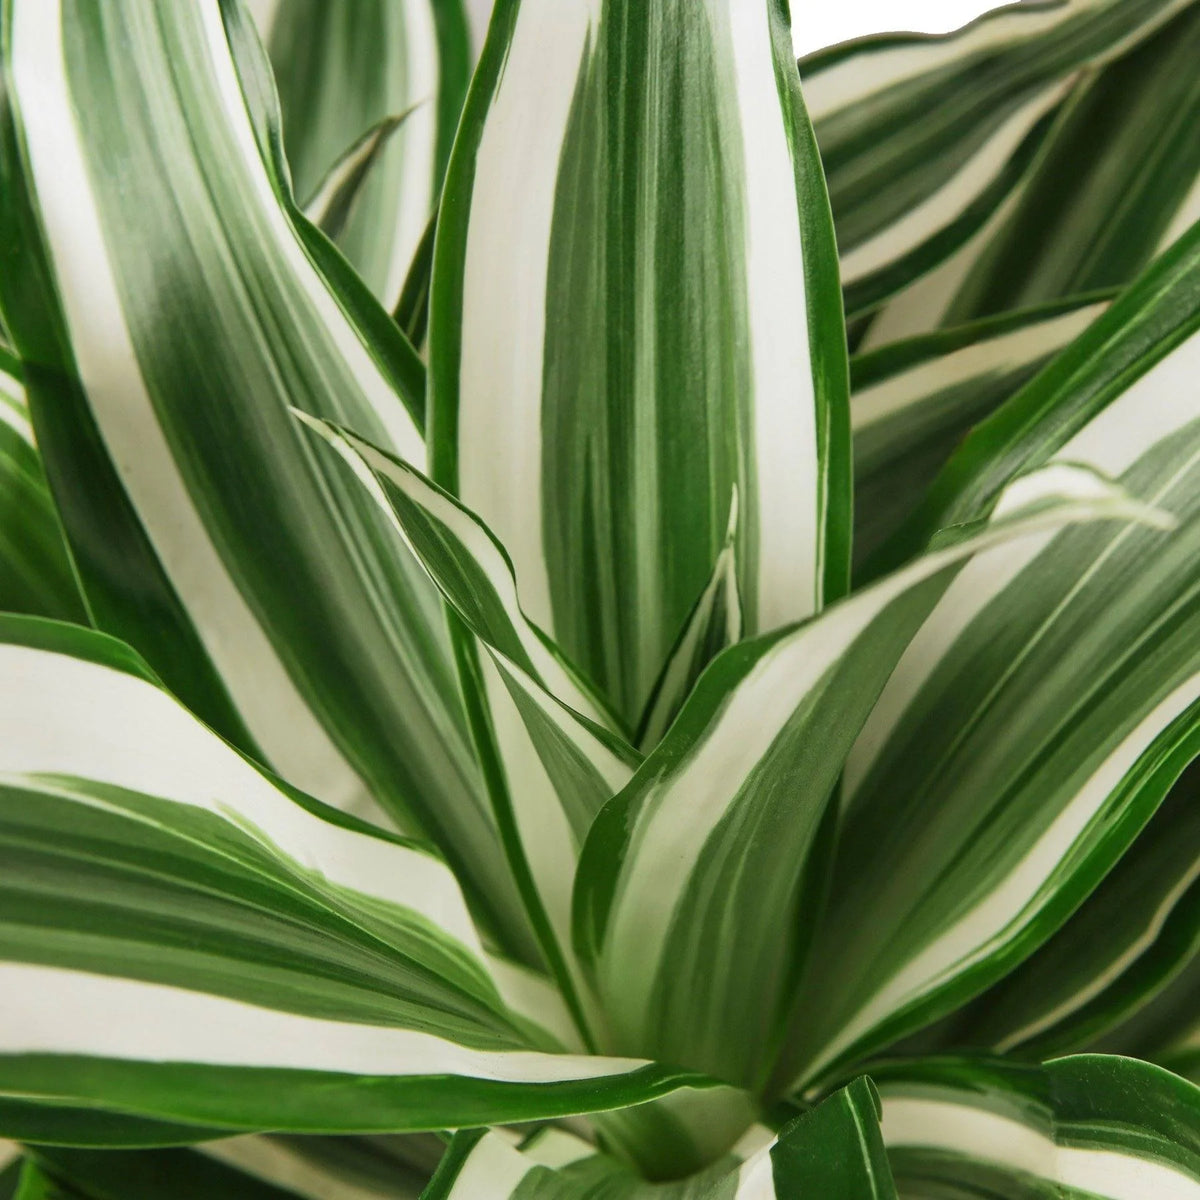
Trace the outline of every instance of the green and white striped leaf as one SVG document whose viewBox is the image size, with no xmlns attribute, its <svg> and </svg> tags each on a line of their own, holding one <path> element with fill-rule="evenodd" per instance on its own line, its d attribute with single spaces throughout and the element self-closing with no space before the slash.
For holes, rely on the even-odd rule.
<svg viewBox="0 0 1200 1200">
<path fill-rule="evenodd" d="M 985 1047 L 1035 1058 L 1112 1042 L 1108 1031 L 1142 1008 L 1153 997 L 1188 982 L 1185 968 L 1193 966 L 1200 948 L 1200 792 L 1200 771 L 1195 763 L 1178 782 L 1146 828 L 1098 889 L 1038 952 L 954 1018 L 937 1038 L 942 1045 Z M 1126 1039 L 1118 1028 L 1116 1045 Z"/>
<path fill-rule="evenodd" d="M 737 561 L 747 630 L 759 633 L 803 617 L 846 589 L 850 474 L 843 329 L 831 222 L 782 5 L 762 0 L 502 0 L 495 13 L 448 173 L 435 250 L 430 336 L 432 476 L 486 521 L 513 556 L 527 612 L 600 687 L 629 726 L 634 724 L 720 552 L 735 484 L 740 503 Z"/>
<path fill-rule="evenodd" d="M 711 576 L 697 600 L 655 685 L 638 726 L 635 743 L 644 750 L 652 749 L 660 741 L 708 663 L 723 650 L 743 640 L 744 622 L 737 576 L 736 555 L 737 499 L 731 505 L 726 543 L 718 557 Z"/>
<path fill-rule="evenodd" d="M 847 314 L 867 311 L 950 256 L 978 231 L 1023 178 L 1043 144 L 1081 69 L 1112 59 L 1149 34 L 1191 0 L 1070 0 L 1056 5 L 1010 5 L 948 36 L 882 35 L 836 46 L 803 59 L 799 65 L 828 181 L 840 251 Z"/>
<path fill-rule="evenodd" d="M 970 428 L 993 411 L 1106 309 L 1110 295 L 1101 292 L 910 339 L 851 358 L 852 399 L 851 408 L 855 471 L 855 564 L 859 572 L 872 553 L 910 516 L 933 479 Z"/>
<path fill-rule="evenodd" d="M 762 1087 L 794 992 L 804 925 L 816 919 L 804 870 L 846 755 L 908 642 L 970 556 L 1010 542 L 1016 547 L 1040 544 L 1068 521 L 1161 519 L 1089 471 L 1059 467 L 1017 481 L 989 524 L 958 536 L 871 588 L 854 594 L 807 623 L 730 648 L 710 665 L 662 743 L 645 761 L 627 788 L 603 809 L 585 843 L 575 893 L 576 944 L 592 966 L 614 1045 L 626 1053 L 653 1053 L 752 1088 Z"/>
<path fill-rule="evenodd" d="M 265 775 L 188 713 L 126 648 L 101 634 L 31 618 L 5 617 L 0 624 L 0 660 L 8 686 L 0 699 L 0 894 L 0 1096 L 0 1134 L 28 1138 L 47 1107 L 62 1110 L 57 1141 L 86 1145 L 125 1141 L 120 1118 L 167 1122 L 180 1142 L 211 1137 L 213 1131 L 388 1132 L 526 1120 L 638 1103 L 703 1079 L 638 1061 L 556 1053 L 552 1039 L 505 1004 L 449 868 L 429 851 L 321 806 Z"/>
<path fill-rule="evenodd" d="M 1197 94 L 1191 65 L 1196 53 L 1197 8 L 1192 2 L 1149 40 L 1082 82 L 1029 175 L 980 231 L 942 265 L 897 295 L 877 314 L 863 345 L 876 346 L 1014 307 L 1025 307 L 1090 289 L 1126 284 L 1200 218 L 1200 145 L 1196 133 Z"/>
<path fill-rule="evenodd" d="M 954 322 L 1008 309 L 1044 303 L 1068 294 L 1126 284 L 1200 218 L 1200 81 L 1194 66 L 1200 59 L 1200 7 L 1192 3 L 1148 42 L 1088 80 L 1053 133 L 1016 206 L 960 288 L 944 319 Z"/>
<path fill-rule="evenodd" d="M 330 442 L 390 517 L 461 620 L 467 640 L 464 682 L 501 829 L 548 961 L 563 985 L 585 1037 L 589 1026 L 580 981 L 572 978 L 570 947 L 571 895 L 579 850 L 597 813 L 608 799 L 626 785 L 641 758 L 613 729 L 611 719 L 565 660 L 521 610 L 512 563 L 484 523 L 412 467 L 346 431 L 299 416 Z"/>
<path fill-rule="evenodd" d="M 241 8 L 209 0 L 96 6 L 76 0 L 12 0 L 6 5 L 4 186 L 0 227 L 16 247 L 0 293 L 26 373 L 35 430 L 96 623 L 133 644 L 194 711 L 303 789 L 343 808 L 389 815 L 438 841 L 465 880 L 475 910 L 513 952 L 532 960 L 536 954 L 479 780 L 439 598 L 361 489 L 296 426 L 290 406 L 346 422 L 420 462 L 422 364 L 344 262 L 294 209 L 281 162 L 269 80 Z"/>
<path fill-rule="evenodd" d="M 1200 414 L 1194 386 L 1200 366 L 1200 229 L 1157 265 L 1049 367 L 973 433 L 942 474 L 910 534 L 917 543 L 932 529 L 985 511 L 1014 472 L 1042 464 L 1084 464 L 1118 479 L 1129 493 L 1178 517 L 1179 529 L 1171 535 L 1144 525 L 1088 527 L 978 556 L 960 573 L 901 659 L 847 762 L 843 821 L 830 902 L 818 938 L 791 1060 L 807 1080 L 945 1015 L 1003 976 L 1047 939 L 1111 869 L 1200 747 Z"/>
<path fill-rule="evenodd" d="M 872 1072 L 882 1100 L 882 1131 L 901 1196 L 964 1200 L 995 1197 L 1033 1200 L 1194 1200 L 1200 1193 L 1200 1089 L 1159 1068 L 1131 1059 L 1087 1054 L 1032 1067 L 984 1059 L 955 1059 L 884 1063 Z"/>
<path fill-rule="evenodd" d="M 764 1126 L 754 1126 L 728 1154 L 689 1178 L 660 1183 L 647 1182 L 582 1140 L 555 1128 L 535 1133 L 518 1147 L 496 1132 L 476 1131 L 458 1134 L 423 1200 L 777 1200 L 895 1200 L 896 1194 L 878 1128 L 878 1098 L 870 1082 L 862 1077 L 811 1110 L 794 1119 L 775 1135 Z"/>
<path fill-rule="evenodd" d="M 330 183 L 330 173 L 353 146 L 385 122 L 407 113 L 402 125 L 389 132 L 334 239 L 386 309 L 396 306 L 411 261 L 436 203 L 468 82 L 472 58 L 467 23 L 461 0 L 357 0 L 350 4 L 330 4 L 323 0 L 275 0 L 257 7 L 256 17 L 274 69 L 282 114 L 284 144 L 297 196 L 309 206 Z"/>
<path fill-rule="evenodd" d="M 30 424 L 19 364 L 8 352 L 0 348 L 0 611 L 21 612 L 86 624 L 87 617 L 67 553 Z"/>
</svg>

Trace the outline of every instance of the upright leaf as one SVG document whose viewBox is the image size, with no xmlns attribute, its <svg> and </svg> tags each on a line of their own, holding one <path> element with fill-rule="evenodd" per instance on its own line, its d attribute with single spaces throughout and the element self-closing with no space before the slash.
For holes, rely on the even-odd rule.
<svg viewBox="0 0 1200 1200">
<path fill-rule="evenodd" d="M 849 475 L 844 345 L 832 232 L 819 162 L 801 96 L 783 6 L 772 0 L 502 0 L 495 13 L 450 166 L 437 234 L 430 329 L 433 476 L 487 522 L 513 556 L 528 613 L 595 682 L 632 726 L 722 547 L 735 483 L 740 499 L 738 574 L 748 630 L 765 631 L 807 615 L 845 589 L 848 557 Z"/>
<path fill-rule="evenodd" d="M 1097 885 L 1136 836 L 1200 746 L 1200 419 L 1191 382 L 1200 368 L 1200 233 L 1198 229 L 1155 266 L 1057 360 L 973 433 L 939 478 L 909 535 L 918 543 L 934 528 L 987 510 L 1013 473 L 1040 464 L 1086 464 L 1118 479 L 1130 493 L 1177 516 L 1175 533 L 1135 525 L 1087 527 L 977 557 L 956 579 L 902 658 L 847 762 L 842 830 L 828 910 L 800 1006 L 792 1060 L 797 1075 L 811 1078 L 946 1014 L 1001 977 L 1044 942 Z"/>
<path fill-rule="evenodd" d="M 437 200 L 468 81 L 471 61 L 468 26 L 461 0 L 358 0 L 351 4 L 330 4 L 322 0 L 277 0 L 258 23 L 272 62 L 281 105 L 284 145 L 298 199 L 306 202 L 315 195 L 332 167 L 350 147 L 381 121 L 408 114 L 380 151 L 334 239 L 385 307 L 395 307 L 408 269 Z"/>
<path fill-rule="evenodd" d="M 367 496 L 296 427 L 289 406 L 342 420 L 420 461 L 423 370 L 411 348 L 342 260 L 293 207 L 281 158 L 270 80 L 243 11 L 233 0 L 97 5 L 79 0 L 13 0 L 5 5 L 1 226 L 7 253 L 0 298 L 26 369 L 34 425 L 96 624 L 135 645 L 193 710 L 296 784 L 338 806 L 392 817 L 437 839 L 463 874 L 476 909 L 515 953 L 536 957 L 479 780 L 438 598 Z"/>
<path fill-rule="evenodd" d="M 828 180 L 839 246 L 848 314 L 866 311 L 937 265 L 969 241 L 1021 181 L 1043 145 L 1080 69 L 1107 61 L 1144 38 L 1192 0 L 1068 0 L 1051 6 L 1011 4 L 947 36 L 883 35 L 836 46 L 802 59 L 800 68 Z"/>
</svg>

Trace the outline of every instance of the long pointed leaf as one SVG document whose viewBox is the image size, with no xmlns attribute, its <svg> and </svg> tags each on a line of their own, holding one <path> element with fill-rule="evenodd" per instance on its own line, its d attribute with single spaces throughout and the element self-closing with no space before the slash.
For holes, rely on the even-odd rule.
<svg viewBox="0 0 1200 1200">
<path fill-rule="evenodd" d="M 467 85 L 471 56 L 465 13 L 460 0 L 361 0 L 351 4 L 329 4 L 322 0 L 278 0 L 263 31 L 274 70 L 282 111 L 284 144 L 298 197 L 307 203 L 351 145 L 383 120 L 409 114 L 383 146 L 334 239 L 386 308 L 395 307 L 411 260 L 437 199 Z"/>
<path fill-rule="evenodd" d="M 1107 308 L 1108 295 L 1081 297 L 884 346 L 851 359 L 852 397 L 851 410 L 855 466 L 855 562 L 857 571 L 913 512 L 933 479 L 970 428 L 987 416 Z"/>
<path fill-rule="evenodd" d="M 767 630 L 807 615 L 845 588 L 848 563 L 849 468 L 842 325 L 832 233 L 816 149 L 801 98 L 783 7 L 772 0 L 504 0 L 498 5 L 452 159 L 437 235 L 431 317 L 431 436 L 434 478 L 489 523 L 514 558 L 528 612 L 604 690 L 628 724 L 635 720 L 720 550 L 734 484 L 740 496 L 738 563 L 748 629 Z"/>
<path fill-rule="evenodd" d="M 1081 69 L 1108 60 L 1149 34 L 1190 0 L 1069 0 L 1051 6 L 1012 5 L 987 15 L 957 33 L 940 37 L 889 35 L 862 39 L 803 58 L 801 72 L 828 179 L 839 245 L 848 314 L 869 309 L 961 248 L 1020 182 L 1051 129 L 1054 117 Z"/>
<path fill-rule="evenodd" d="M 173 4 L 6 3 L 3 228 L 17 258 L 0 281 L 0 296 L 25 366 L 35 429 L 96 623 L 135 645 L 192 709 L 299 786 L 339 806 L 392 816 L 436 838 L 463 873 L 474 903 L 517 954 L 536 956 L 482 791 L 438 598 L 362 492 L 297 429 L 288 406 L 347 421 L 420 461 L 422 368 L 414 353 L 343 261 L 294 209 L 281 164 L 269 79 L 241 7 L 190 0 Z"/>
<path fill-rule="evenodd" d="M 1090 473 L 1052 470 L 1014 485 L 1010 508 L 974 536 L 962 537 L 797 628 L 733 646 L 711 664 L 665 739 L 597 819 L 585 845 L 576 888 L 576 940 L 582 955 L 592 962 L 615 1046 L 655 1051 L 750 1087 L 762 1085 L 796 979 L 799 929 L 815 915 L 802 909 L 805 864 L 847 753 L 898 658 L 967 558 L 1014 537 L 1018 546 L 1041 541 L 1065 522 L 1149 515 Z"/>
<path fill-rule="evenodd" d="M 635 1103 L 702 1080 L 637 1061 L 574 1056 L 528 1048 L 553 1043 L 505 1004 L 491 976 L 453 875 L 425 850 L 318 806 L 266 776 L 187 713 L 126 648 L 101 635 L 29 618 L 4 618 L 1 653 L 6 681 L 0 759 L 4 904 L 0 940 L 0 1092 L 8 1101 L 0 1132 L 27 1136 L 41 1108 L 63 1109 L 72 1141 L 104 1143 L 105 1111 L 196 1127 L 193 1139 L 211 1136 L 211 1128 L 357 1132 L 439 1128 L 462 1123 L 515 1121 Z"/>
<path fill-rule="evenodd" d="M 901 660 L 847 763 L 845 811 L 830 904 L 802 1004 L 808 1023 L 797 1032 L 804 1075 L 848 1060 L 948 1013 L 1012 969 L 1050 936 L 1114 865 L 1200 747 L 1200 424 L 1191 383 L 1200 364 L 1200 236 L 1200 230 L 1156 266 L 1046 370 L 974 432 L 940 477 L 911 535 L 985 511 L 1013 473 L 1044 463 L 1085 464 L 1119 479 L 1129 492 L 1176 515 L 1180 528 L 1170 535 L 1142 526 L 1090 528 L 976 558 L 957 578 Z"/>
</svg>

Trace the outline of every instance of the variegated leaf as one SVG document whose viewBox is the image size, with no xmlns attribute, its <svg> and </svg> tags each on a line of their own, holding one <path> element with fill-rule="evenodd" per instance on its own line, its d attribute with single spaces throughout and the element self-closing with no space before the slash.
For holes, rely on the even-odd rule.
<svg viewBox="0 0 1200 1200">
<path fill-rule="evenodd" d="M 432 464 L 434 477 L 489 523 L 514 559 L 527 612 L 601 688 L 627 723 L 633 725 L 722 547 L 734 484 L 741 499 L 737 559 L 747 630 L 766 631 L 807 615 L 845 589 L 848 563 L 849 466 L 844 345 L 831 223 L 782 5 L 772 0 L 500 0 L 451 161 L 437 235 L 430 330 Z"/>
<path fill-rule="evenodd" d="M 34 439 L 19 364 L 8 352 L 0 349 L 0 611 L 18 612 L 84 623 L 87 618 Z"/>
<path fill-rule="evenodd" d="M 909 518 L 938 472 L 967 432 L 1028 380 L 1107 308 L 1108 293 L 1075 298 L 911 339 L 851 358 L 852 399 L 851 408 L 855 470 L 855 574 L 870 577 L 870 556 Z"/>
<path fill-rule="evenodd" d="M 895 1200 L 896 1194 L 878 1131 L 878 1097 L 867 1079 L 859 1079 L 773 1134 L 763 1126 L 754 1126 L 728 1154 L 689 1178 L 663 1183 L 647 1182 L 588 1143 L 554 1128 L 535 1133 L 517 1147 L 495 1132 L 475 1131 L 458 1135 L 423 1200 L 808 1200 Z"/>
<path fill-rule="evenodd" d="M 166 1123 L 153 1140 L 196 1141 L 225 1131 L 390 1132 L 531 1119 L 635 1104 L 704 1079 L 639 1061 L 559 1053 L 551 1036 L 510 1006 L 478 940 L 456 881 L 443 862 L 425 849 L 323 807 L 266 775 L 190 715 L 127 648 L 100 634 L 30 618 L 6 617 L 0 624 L 0 658 L 8 687 L 0 698 L 0 855 L 0 959 L 0 1134 L 45 1141 L 47 1112 L 59 1116 L 55 1140 L 84 1145 L 128 1142 L 129 1121 Z"/>
<path fill-rule="evenodd" d="M 437 199 L 472 66 L 469 33 L 461 0 L 356 0 L 348 5 L 317 0 L 275 0 L 259 6 L 258 25 L 269 52 L 279 93 L 285 148 L 297 196 L 307 207 L 329 185 L 333 165 L 381 123 L 406 115 L 377 152 L 334 239 L 386 309 L 395 308 L 407 273 Z"/>
<path fill-rule="evenodd" d="M 1043 145 L 1080 69 L 1110 60 L 1144 38 L 1192 0 L 1067 0 L 1056 5 L 1009 5 L 946 37 L 882 35 L 832 47 L 801 60 L 800 68 L 828 179 L 839 245 L 847 313 L 867 311 L 965 246 L 1020 182 Z"/>
<path fill-rule="evenodd" d="M 844 600 L 809 622 L 732 647 L 712 662 L 665 738 L 638 770 L 628 787 L 601 811 L 583 848 L 575 894 L 576 944 L 593 969 L 613 1042 L 626 1052 L 659 1054 L 751 1088 L 763 1087 L 795 991 L 804 924 L 815 920 L 815 906 L 806 889 L 805 867 L 847 752 L 912 636 L 971 556 L 1039 546 L 1068 521 L 1161 519 L 1088 471 L 1058 467 L 1018 480 L 982 529 L 962 531 L 903 570 Z"/>
<path fill-rule="evenodd" d="M 12 0 L 4 6 L 5 131 L 0 149 L 0 227 L 15 247 L 0 297 L 25 366 L 34 426 L 96 624 L 132 643 L 196 712 L 300 787 L 340 807 L 392 817 L 437 839 L 464 877 L 475 910 L 513 952 L 535 961 L 537 954 L 502 854 L 469 739 L 440 600 L 366 496 L 292 419 L 289 406 L 342 420 L 420 461 L 423 370 L 412 349 L 343 260 L 294 208 L 281 159 L 269 75 L 243 11 L 234 0 L 98 5 L 80 0 Z"/>
<path fill-rule="evenodd" d="M 802 1080 L 830 1071 L 951 1011 L 1002 976 L 1043 943 L 1103 878 L 1146 822 L 1200 745 L 1200 417 L 1195 382 L 1200 365 L 1200 234 L 1198 229 L 1155 266 L 1060 357 L 971 435 L 939 478 L 909 534 L 916 545 L 934 528 L 985 511 L 1014 472 L 1042 464 L 1085 464 L 1117 478 L 1129 492 L 1179 518 L 1174 534 L 1138 525 L 1085 527 L 979 556 L 961 572 L 906 651 L 847 762 L 842 828 L 830 904 L 818 937 L 789 1061 Z"/>
<path fill-rule="evenodd" d="M 1031 1067 L 983 1059 L 947 1059 L 880 1064 L 873 1074 L 883 1102 L 882 1131 L 901 1196 L 958 1200 L 997 1197 L 1032 1200 L 1193 1200 L 1200 1194 L 1200 1090 L 1165 1071 L 1135 1060 L 1102 1056 L 1078 1056 Z"/>
</svg>

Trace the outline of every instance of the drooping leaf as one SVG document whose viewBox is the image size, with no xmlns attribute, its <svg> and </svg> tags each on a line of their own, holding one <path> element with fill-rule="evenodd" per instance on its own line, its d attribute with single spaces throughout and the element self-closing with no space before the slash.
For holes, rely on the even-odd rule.
<svg viewBox="0 0 1200 1200">
<path fill-rule="evenodd" d="M 1010 308 L 1041 304 L 1074 292 L 1126 284 L 1200 218 L 1200 81 L 1194 66 L 1200 59 L 1200 6 L 1190 4 L 1150 40 L 1088 81 L 1051 137 L 1016 206 L 960 288 L 944 319 L 953 322 Z"/>
<path fill-rule="evenodd" d="M 703 1079 L 638 1061 L 564 1054 L 501 996 L 454 878 L 441 860 L 422 848 L 319 805 L 261 772 L 187 712 L 128 649 L 101 634 L 33 618 L 5 617 L 0 624 L 0 656 L 7 686 L 0 698 L 0 856 L 0 985 L 5 1019 L 0 1024 L 0 1135 L 81 1145 L 127 1142 L 122 1122 L 141 1119 L 173 1126 L 175 1142 L 237 1131 L 390 1132 L 531 1119 L 637 1103 Z M 50 1108 L 61 1118 L 55 1136 L 46 1139 L 43 1120 Z"/>
<path fill-rule="evenodd" d="M 86 624 L 87 617 L 71 567 L 30 424 L 19 364 L 8 352 L 0 349 L 0 611 L 21 612 Z"/>
<path fill-rule="evenodd" d="M 896 1194 L 878 1128 L 878 1097 L 868 1080 L 861 1078 L 794 1120 L 774 1135 L 765 1127 L 755 1126 L 730 1153 L 700 1172 L 675 1182 L 648 1183 L 583 1140 L 552 1128 L 535 1134 L 517 1147 L 496 1132 L 474 1131 L 458 1135 L 423 1200 L 603 1200 L 805 1200 L 895 1200 Z"/>
<path fill-rule="evenodd" d="M 437 234 L 430 330 L 433 477 L 488 522 L 514 559 L 527 612 L 604 691 L 627 723 L 633 725 L 722 546 L 734 484 L 741 500 L 737 558 L 747 629 L 758 633 L 805 616 L 845 589 L 848 563 L 849 471 L 844 344 L 831 223 L 782 6 L 772 0 L 599 0 L 503 0 L 496 10 L 450 166 Z"/>
<path fill-rule="evenodd" d="M 946 1024 L 937 1039 L 941 1045 L 991 1048 L 1030 1059 L 1113 1042 L 1108 1032 L 1176 981 L 1186 982 L 1185 970 L 1200 952 L 1200 808 L 1197 802 L 1200 771 L 1193 763 L 1114 870 L 1054 937 L 1020 967 Z"/>
<path fill-rule="evenodd" d="M 873 1074 L 882 1100 L 882 1132 L 901 1195 L 957 1200 L 997 1197 L 1032 1200 L 1191 1200 L 1200 1194 L 1200 1089 L 1159 1068 L 1131 1059 L 1092 1055 L 1059 1059 L 1037 1067 L 984 1059 L 936 1059 L 880 1064 Z"/>
<path fill-rule="evenodd" d="M 423 370 L 412 349 L 343 261 L 295 210 L 282 164 L 269 77 L 241 7 L 196 1 L 96 5 L 75 0 L 15 0 L 5 8 L 5 95 L 0 223 L 11 258 L 0 276 L 0 298 L 25 367 L 34 427 L 96 624 L 134 645 L 192 710 L 303 789 L 341 807 L 391 817 L 438 840 L 466 881 L 474 908 L 516 954 L 537 957 L 479 780 L 439 598 L 359 487 L 295 425 L 289 405 L 349 423 L 420 462 Z"/>
<path fill-rule="evenodd" d="M 629 786 L 602 809 L 583 848 L 575 894 L 575 935 L 580 954 L 592 964 L 611 1036 L 623 1052 L 652 1052 L 749 1087 L 763 1086 L 795 986 L 802 927 L 817 915 L 805 909 L 804 868 L 849 748 L 910 639 L 968 558 L 1001 544 L 1036 545 L 1069 521 L 1159 519 L 1090 472 L 1057 467 L 1017 482 L 993 521 L 930 552 L 899 572 L 829 608 L 807 623 L 734 646 L 712 662 L 665 738 L 638 770 Z"/>
<path fill-rule="evenodd" d="M 386 309 L 395 307 L 408 269 L 437 200 L 468 81 L 471 62 L 468 25 L 461 0 L 356 0 L 351 4 L 330 4 L 322 0 L 276 0 L 259 25 L 270 54 L 279 93 L 285 150 L 298 198 L 306 203 L 315 196 L 336 161 L 381 122 L 408 114 L 380 150 L 334 239 Z"/>
<path fill-rule="evenodd" d="M 1175 515 L 1180 526 L 1170 534 L 1145 526 L 1093 526 L 978 557 L 962 571 L 906 651 L 847 762 L 842 827 L 829 907 L 818 936 L 791 1058 L 797 1076 L 811 1078 L 948 1013 L 1000 978 L 1043 943 L 1098 884 L 1147 821 L 1200 746 L 1200 422 L 1192 383 L 1200 366 L 1200 229 L 1168 254 L 1044 371 L 975 431 L 944 470 L 908 533 L 917 545 L 933 529 L 985 511 L 1014 472 L 1047 463 L 1088 465 L 1118 479 L 1128 492 Z"/>
<path fill-rule="evenodd" d="M 851 358 L 852 399 L 851 406 L 855 470 L 855 563 L 857 571 L 914 510 L 930 483 L 970 428 L 993 411 L 1107 308 L 1107 293 L 1076 298 L 911 339 Z"/>
<path fill-rule="evenodd" d="M 956 33 L 939 37 L 895 34 L 860 39 L 807 56 L 799 63 L 828 181 L 838 239 L 848 314 L 867 311 L 938 264 L 969 241 L 1020 183 L 1044 143 L 1080 69 L 1108 61 L 1147 36 L 1191 0 L 1068 0 L 1057 5 L 1012 5 L 988 14 Z"/>
<path fill-rule="evenodd" d="M 981 229 L 938 268 L 895 296 L 881 311 L 866 333 L 865 346 L 876 346 L 1013 307 L 1031 306 L 1093 288 L 1126 284 L 1200 217 L 1200 145 L 1196 133 L 1197 94 L 1192 66 L 1196 52 L 1197 8 L 1189 2 L 1155 35 L 1082 81 L 1053 131 L 1047 137 L 1035 167 Z"/>
</svg>

